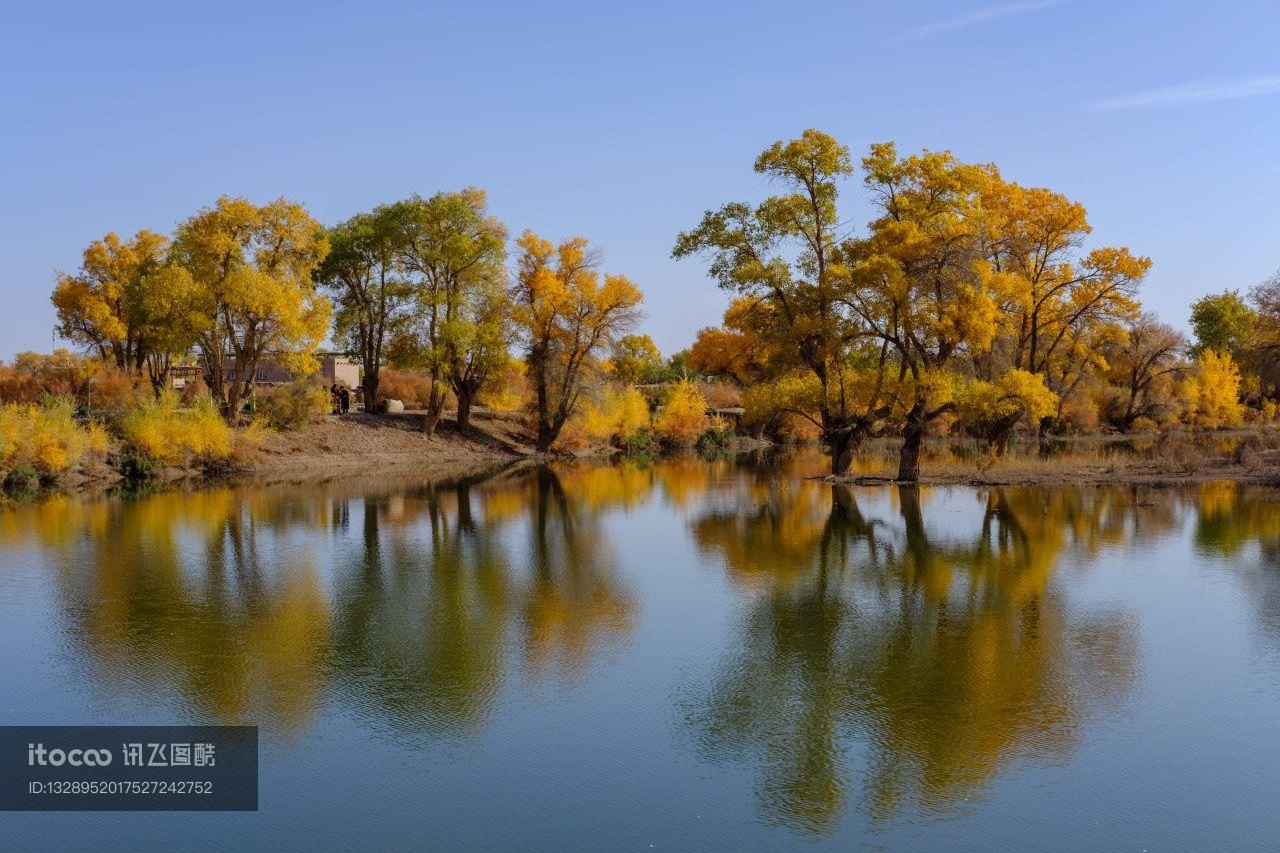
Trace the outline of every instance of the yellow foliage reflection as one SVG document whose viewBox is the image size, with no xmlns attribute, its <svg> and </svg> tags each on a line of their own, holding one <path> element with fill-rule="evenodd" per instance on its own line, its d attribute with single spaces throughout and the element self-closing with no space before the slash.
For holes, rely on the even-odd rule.
<svg viewBox="0 0 1280 853">
<path fill-rule="evenodd" d="M 702 750 L 713 760 L 746 761 L 758 767 L 760 808 L 767 820 L 815 834 L 833 830 L 854 787 L 864 808 L 874 817 L 886 817 L 903 808 L 945 812 L 971 799 L 1006 766 L 1020 758 L 1054 759 L 1070 752 L 1085 718 L 1124 698 L 1134 675 L 1135 627 L 1120 613 L 1071 614 L 1053 583 L 1055 568 L 1069 546 L 1087 551 L 1099 539 L 1092 523 L 1109 521 L 1120 503 L 1133 512 L 1134 503 L 1100 491 L 999 489 L 981 495 L 977 523 L 955 523 L 955 511 L 929 516 L 930 496 L 903 486 L 887 501 L 882 491 L 780 482 L 744 487 L 728 501 L 715 501 L 689 525 L 701 548 L 720 557 L 731 577 L 757 591 L 729 654 L 708 684 L 686 693 L 686 718 Z M 858 499 L 876 502 L 882 511 L 863 512 Z"/>
<path fill-rule="evenodd" d="M 536 678 L 581 675 L 600 647 L 625 640 L 634 623 L 636 603 L 617 575 L 611 547 L 601 528 L 601 509 L 633 507 L 650 489 L 652 476 L 640 468 L 571 466 L 562 475 L 548 468 L 483 482 L 374 487 L 359 483 L 308 488 L 225 488 L 90 502 L 61 497 L 0 513 L 0 542 L 7 546 L 34 545 L 52 564 L 67 635 L 83 649 L 99 681 L 146 701 L 179 702 L 183 714 L 201 720 L 256 723 L 297 732 L 310 724 L 326 690 L 336 690 L 362 714 L 389 723 L 399 732 L 433 736 L 477 732 L 514 671 Z"/>
</svg>

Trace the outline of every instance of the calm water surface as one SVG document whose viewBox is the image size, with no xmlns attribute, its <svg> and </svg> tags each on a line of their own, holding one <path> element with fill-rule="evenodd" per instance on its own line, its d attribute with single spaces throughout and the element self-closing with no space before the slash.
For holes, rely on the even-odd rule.
<svg viewBox="0 0 1280 853">
<path fill-rule="evenodd" d="M 0 724 L 243 722 L 262 726 L 261 812 L 245 814 L 0 814 L 0 846 L 13 850 L 274 849 L 794 849 L 807 846 L 975 849 L 1252 849 L 1274 847 L 1280 832 L 1280 504 L 1273 492 L 1221 484 L 1177 490 L 1072 488 L 841 488 L 802 478 L 823 462 L 801 456 L 768 463 L 675 461 L 650 466 L 556 467 L 460 484 L 345 483 L 303 487 L 221 488 L 92 501 L 60 498 L 0 511 Z"/>
</svg>

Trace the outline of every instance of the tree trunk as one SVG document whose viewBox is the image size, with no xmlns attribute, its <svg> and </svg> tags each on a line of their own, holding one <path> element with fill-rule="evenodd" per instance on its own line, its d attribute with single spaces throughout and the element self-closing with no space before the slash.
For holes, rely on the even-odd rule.
<svg viewBox="0 0 1280 853">
<path fill-rule="evenodd" d="M 550 452 L 568 416 L 560 413 L 552 413 L 547 420 L 540 419 L 538 425 L 536 448 L 539 452 Z"/>
<path fill-rule="evenodd" d="M 457 425 L 457 430 L 460 435 L 467 435 L 470 425 L 470 415 L 472 406 L 473 392 L 464 387 L 455 392 L 458 399 L 456 423 Z"/>
<path fill-rule="evenodd" d="M 840 476 L 848 473 L 853 459 L 864 440 L 870 428 L 870 423 L 863 423 L 859 420 L 831 432 L 827 437 L 831 463 L 831 475 Z"/>
<path fill-rule="evenodd" d="M 241 406 L 241 398 L 239 374 L 237 370 L 237 377 L 226 391 L 226 396 L 222 406 L 224 418 L 231 427 L 237 425 L 239 418 Z"/>
<path fill-rule="evenodd" d="M 366 413 L 372 412 L 376 410 L 377 391 L 379 383 L 377 365 L 371 371 L 367 365 L 362 381 L 364 404 Z"/>
<path fill-rule="evenodd" d="M 443 407 L 430 402 L 423 416 L 422 427 L 422 432 L 428 435 L 434 435 L 443 411 Z"/>
<path fill-rule="evenodd" d="M 433 376 L 422 425 L 422 431 L 429 435 L 433 435 L 442 416 L 447 396 L 447 391 L 438 376 Z"/>
<path fill-rule="evenodd" d="M 1022 413 L 1016 413 L 997 420 L 992 426 L 987 436 L 988 447 L 995 455 L 1000 456 L 1004 455 L 1012 439 L 1014 430 L 1022 417 Z"/>
<path fill-rule="evenodd" d="M 831 466 L 831 475 L 840 476 L 848 472 L 853 456 L 853 452 L 857 443 L 852 432 L 846 431 L 835 433 L 828 438 Z"/>
<path fill-rule="evenodd" d="M 908 414 L 904 428 L 903 443 L 901 447 L 897 480 L 901 482 L 912 483 L 918 482 L 920 469 L 920 456 L 925 432 L 926 422 L 923 403 L 917 403 Z"/>
</svg>

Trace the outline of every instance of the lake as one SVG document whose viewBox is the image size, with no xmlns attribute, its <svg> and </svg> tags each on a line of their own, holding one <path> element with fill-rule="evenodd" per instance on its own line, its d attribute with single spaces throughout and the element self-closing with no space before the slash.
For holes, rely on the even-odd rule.
<svg viewBox="0 0 1280 853">
<path fill-rule="evenodd" d="M 375 481 L 264 487 L 228 486 L 96 499 L 59 497 L 0 510 L 0 724 L 246 723 L 261 726 L 259 813 L 0 813 L 6 849 L 552 849 L 1065 849 L 1252 849 L 1275 846 L 1280 816 L 1280 502 L 1273 490 L 1216 483 L 1179 489 L 1107 488 L 838 487 L 805 477 L 825 468 L 817 455 L 555 466 L 454 483 Z"/>
</svg>

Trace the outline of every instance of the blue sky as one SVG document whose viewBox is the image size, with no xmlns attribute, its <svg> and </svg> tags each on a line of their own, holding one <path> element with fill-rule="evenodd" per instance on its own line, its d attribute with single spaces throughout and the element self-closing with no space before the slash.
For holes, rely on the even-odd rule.
<svg viewBox="0 0 1280 853">
<path fill-rule="evenodd" d="M 166 230 L 222 193 L 301 200 L 325 224 L 411 193 L 478 185 L 489 190 L 492 210 L 516 233 L 529 226 L 550 239 L 582 234 L 603 250 L 606 270 L 629 274 L 647 293 L 647 329 L 667 354 L 688 344 L 699 327 L 716 323 L 725 300 L 696 262 L 669 259 L 675 234 L 724 201 L 757 199 L 767 190 L 749 168 L 756 154 L 773 141 L 817 126 L 861 152 L 872 141 L 894 139 L 902 149 L 948 148 L 964 159 L 996 162 L 1008 178 L 1061 191 L 1087 205 L 1097 244 L 1120 244 L 1155 259 L 1143 299 L 1167 320 L 1184 326 L 1188 303 L 1204 292 L 1252 285 L 1280 267 L 1280 54 L 1280 3 L 1071 0 L 1015 2 L 661 2 L 643 3 L 251 3 L 13 4 L 0 33 L 0 357 L 50 346 L 54 271 L 75 269 L 84 245 L 108 231 Z M 860 226 L 868 217 L 859 177 L 845 187 L 849 216 Z"/>
</svg>

